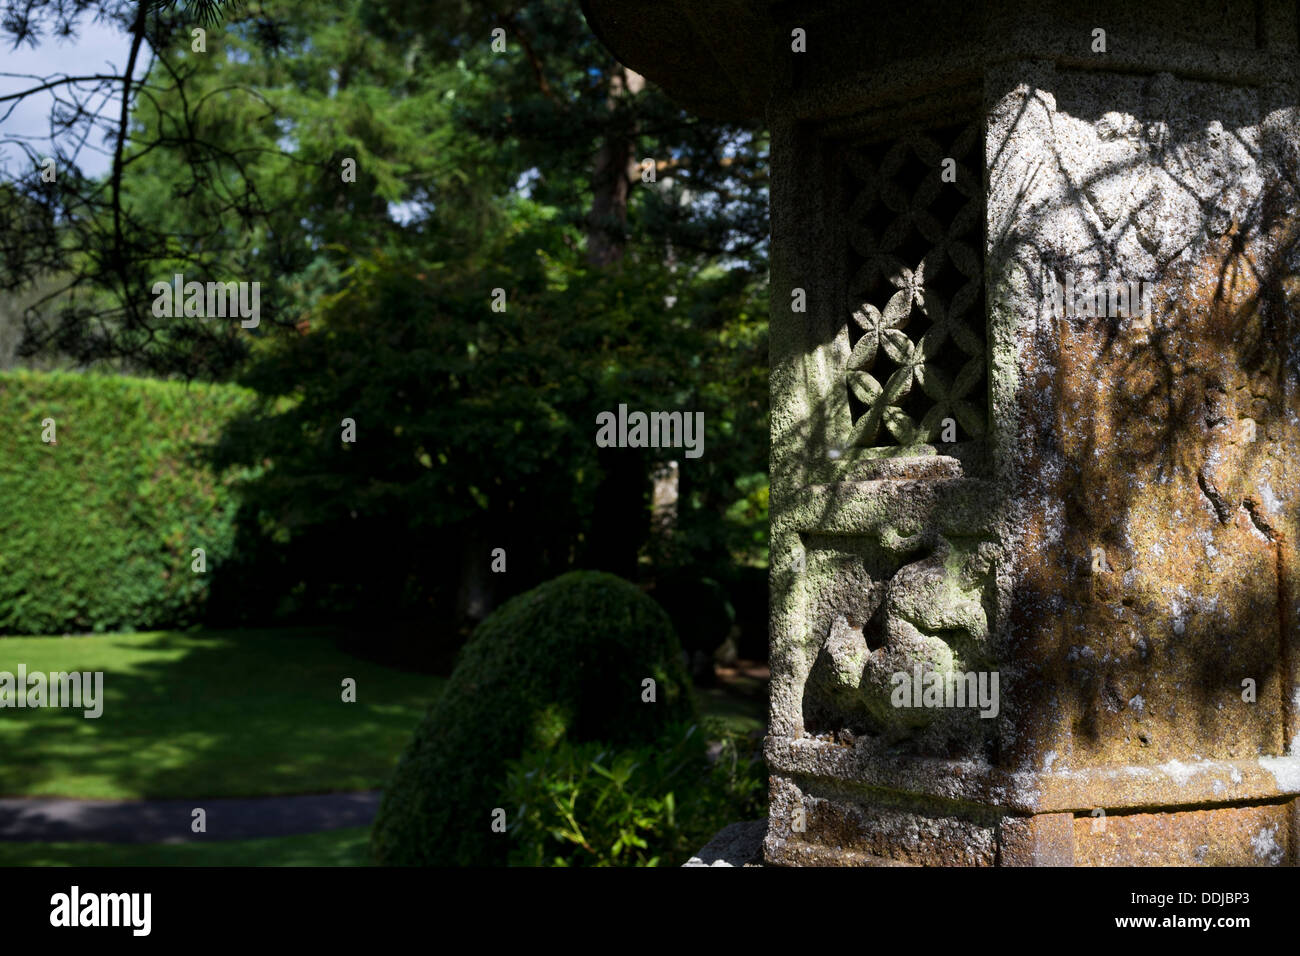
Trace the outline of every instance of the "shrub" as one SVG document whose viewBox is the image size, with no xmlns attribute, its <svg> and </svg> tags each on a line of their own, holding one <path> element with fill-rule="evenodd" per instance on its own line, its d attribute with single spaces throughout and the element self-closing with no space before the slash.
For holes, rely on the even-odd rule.
<svg viewBox="0 0 1300 956">
<path fill-rule="evenodd" d="M 392 865 L 484 865 L 505 863 L 510 838 L 490 830 L 492 810 L 505 806 L 505 762 L 531 748 L 548 748 L 563 742 L 605 740 L 624 746 L 655 741 L 670 724 L 693 719 L 695 707 L 680 659 L 679 644 L 662 609 L 630 583 L 602 572 L 571 572 L 510 600 L 481 623 L 465 647 L 444 691 L 420 724 L 384 795 L 371 840 L 379 862 Z M 656 680 L 656 703 L 642 702 L 642 682 L 648 677 Z"/>
<path fill-rule="evenodd" d="M 0 633 L 52 633 L 176 627 L 200 618 L 212 572 L 231 556 L 237 505 L 225 481 L 200 464 L 194 449 L 251 399 L 245 390 L 227 386 L 172 383 L 116 377 L 18 371 L 0 375 Z M 204 548 L 207 575 L 191 571 L 193 547 Z M 56 444 L 42 442 L 42 421 L 54 418 Z"/>
<path fill-rule="evenodd" d="M 681 865 L 724 825 L 764 814 L 765 778 L 761 759 L 752 746 L 739 746 L 735 739 L 726 739 L 712 765 L 707 758 L 705 736 L 693 726 L 672 728 L 656 745 L 620 750 L 603 743 L 572 744 L 567 741 L 551 749 L 535 749 L 509 764 L 505 806 L 511 811 L 509 858 L 511 865 L 600 866 L 638 866 Z"/>
</svg>

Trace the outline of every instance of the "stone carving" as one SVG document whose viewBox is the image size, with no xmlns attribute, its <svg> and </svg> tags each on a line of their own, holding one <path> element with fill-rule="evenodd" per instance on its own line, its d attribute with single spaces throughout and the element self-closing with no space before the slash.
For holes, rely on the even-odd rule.
<svg viewBox="0 0 1300 956">
<path fill-rule="evenodd" d="M 846 165 L 861 184 L 851 209 L 851 246 L 861 262 L 849 288 L 856 304 L 851 314 L 850 335 L 858 335 L 844 374 L 847 387 L 864 409 L 855 419 L 849 443 L 859 447 L 889 444 L 913 446 L 938 439 L 944 418 L 954 418 L 970 439 L 984 436 L 986 414 L 977 387 L 985 377 L 985 354 L 981 299 L 982 265 L 978 252 L 981 211 L 977 176 L 960 163 L 980 140 L 974 126 L 960 131 L 946 148 L 929 135 L 911 134 L 888 146 L 878 163 L 861 151 L 851 153 Z M 950 158 L 955 179 L 946 183 L 940 171 Z M 882 312 L 871 300 L 889 297 Z M 903 184 L 919 177 L 919 185 L 909 191 Z"/>
<path fill-rule="evenodd" d="M 772 312 L 772 659 L 768 862 L 781 865 L 906 863 L 1015 866 L 1248 865 L 1300 864 L 1295 816 L 1300 784 L 1300 117 L 1294 5 L 1140 4 L 1110 25 L 1111 49 L 1091 54 L 1080 4 L 989 2 L 926 21 L 904 5 L 777 4 L 750 18 L 768 32 L 743 66 L 734 30 L 697 30 L 699 67 L 667 73 L 713 106 L 748 76 L 747 114 L 772 122 L 774 286 L 843 290 L 843 300 Z M 1002 707 L 994 721 L 951 709 L 893 709 L 888 677 L 915 664 L 930 671 L 998 672 Z M 1056 285 L 1138 284 L 1151 309 L 1055 312 Z M 790 27 L 812 25 L 819 54 L 788 62 Z M 946 399 L 959 436 L 934 440 L 932 408 Z M 982 520 L 967 520 L 952 503 L 978 491 Z M 652 18 L 621 19 L 625 36 L 653 28 Z M 972 334 L 929 334 L 935 321 L 959 323 Z M 983 567 L 987 543 L 996 542 L 996 569 Z M 964 116 L 973 130 L 938 128 Z"/>
<path fill-rule="evenodd" d="M 931 530 L 903 538 L 890 529 L 881 536 L 882 547 L 901 556 L 916 555 L 885 583 L 879 605 L 866 626 L 855 626 L 842 614 L 834 620 L 810 675 L 809 690 L 823 707 L 839 715 L 846 724 L 899 731 L 931 724 L 936 712 L 918 707 L 896 708 L 891 701 L 894 673 L 912 674 L 918 664 L 922 673 L 937 672 L 946 678 L 984 656 L 982 650 L 990 630 L 984 599 L 986 583 L 995 559 L 995 546 L 986 542 L 959 550 L 945 537 Z"/>
</svg>

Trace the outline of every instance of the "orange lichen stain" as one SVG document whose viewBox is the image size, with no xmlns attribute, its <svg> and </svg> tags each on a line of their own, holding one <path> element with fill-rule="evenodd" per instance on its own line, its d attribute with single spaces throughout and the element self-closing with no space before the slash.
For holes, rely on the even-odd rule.
<svg viewBox="0 0 1300 956">
<path fill-rule="evenodd" d="M 1284 750 L 1284 691 L 1293 679 L 1279 653 L 1280 566 L 1296 566 L 1285 541 L 1296 540 L 1280 507 L 1264 515 L 1280 490 L 1300 487 L 1296 467 L 1277 450 L 1300 447 L 1295 388 L 1287 388 L 1284 360 L 1296 341 L 1289 306 L 1300 299 L 1300 282 L 1275 279 L 1260 250 L 1283 248 L 1275 239 L 1245 247 L 1232 229 L 1176 280 L 1158 286 L 1156 321 L 1150 329 L 1133 330 L 1121 320 L 1099 319 L 1065 328 L 1056 386 L 1062 413 L 1060 442 L 1067 462 L 1054 491 L 1066 504 L 1065 551 L 1076 557 L 1064 583 L 1065 607 L 1056 631 L 1055 676 L 1064 692 L 1059 717 L 1065 751 L 1092 761 L 1158 762 L 1191 754 L 1229 759 Z M 1256 680 L 1259 701 L 1245 705 L 1238 694 L 1243 676 Z M 1104 547 L 1111 573 L 1092 573 L 1090 554 Z M 1252 418 L 1257 441 L 1243 441 L 1240 421 Z"/>
</svg>

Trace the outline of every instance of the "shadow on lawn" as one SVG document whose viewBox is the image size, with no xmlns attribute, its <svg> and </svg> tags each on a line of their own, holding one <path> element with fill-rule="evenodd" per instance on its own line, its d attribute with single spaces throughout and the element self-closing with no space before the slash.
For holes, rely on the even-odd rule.
<svg viewBox="0 0 1300 956">
<path fill-rule="evenodd" d="M 103 716 L 86 720 L 78 709 L 7 709 L 0 724 L 0 751 L 5 754 L 0 796 L 66 796 L 98 799 L 247 796 L 361 790 L 382 787 L 441 682 L 440 678 L 402 672 L 348 656 L 337 649 L 329 632 L 251 630 L 62 638 L 8 638 L 0 640 L 0 669 L 13 670 L 22 662 L 29 671 L 104 670 Z M 356 680 L 356 703 L 342 702 L 343 679 Z"/>
</svg>

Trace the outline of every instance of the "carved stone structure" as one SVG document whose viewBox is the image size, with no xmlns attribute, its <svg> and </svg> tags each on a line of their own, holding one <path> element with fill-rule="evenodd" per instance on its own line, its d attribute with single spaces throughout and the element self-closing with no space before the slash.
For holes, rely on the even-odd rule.
<svg viewBox="0 0 1300 956">
<path fill-rule="evenodd" d="M 587 0 L 588 20 L 619 57 L 692 107 L 712 115 L 765 115 L 772 133 L 772 582 L 769 864 L 1294 865 L 1300 850 L 1300 133 L 1296 2 L 997 2 L 954 4 L 681 0 L 656 6 Z"/>
</svg>

